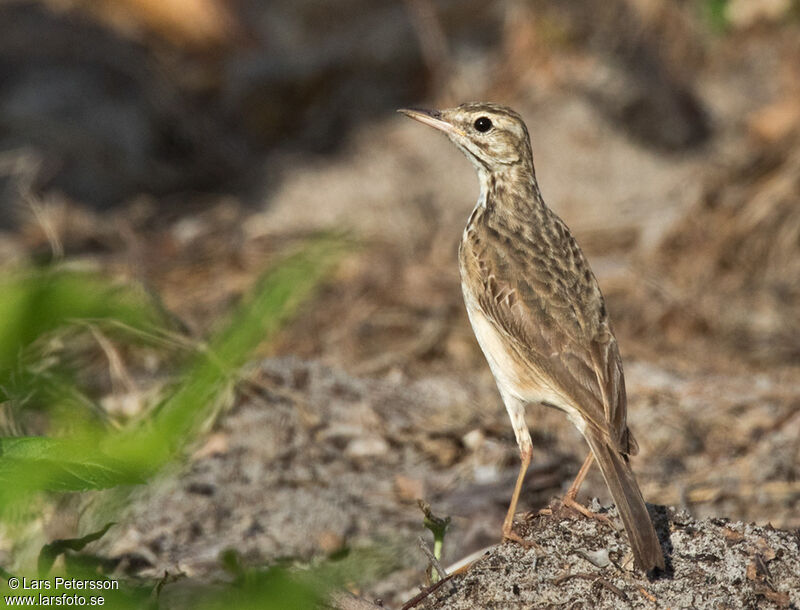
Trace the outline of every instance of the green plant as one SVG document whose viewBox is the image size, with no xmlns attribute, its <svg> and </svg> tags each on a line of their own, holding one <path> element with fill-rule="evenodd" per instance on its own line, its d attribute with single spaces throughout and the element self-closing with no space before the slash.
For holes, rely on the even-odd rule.
<svg viewBox="0 0 800 610">
<path fill-rule="evenodd" d="M 160 399 L 140 416 L 127 421 L 114 421 L 101 407 L 81 373 L 82 362 L 75 347 L 87 344 L 97 328 L 112 334 L 123 350 L 142 345 L 175 347 L 169 320 L 157 303 L 135 288 L 120 286 L 98 275 L 57 270 L 36 270 L 0 277 L 0 398 L 3 408 L 5 437 L 0 438 L 0 522 L 5 521 L 9 536 L 22 520 L 35 518 L 43 501 L 62 492 L 82 492 L 140 484 L 181 455 L 185 445 L 195 439 L 230 394 L 244 366 L 262 342 L 269 341 L 335 266 L 345 249 L 342 238 L 321 235 L 266 272 L 228 320 L 206 343 L 184 342 L 177 347 L 181 371 L 171 385 L 160 392 Z M 226 587 L 210 589 L 203 603 L 209 608 L 226 606 L 270 608 L 291 600 L 294 608 L 312 607 L 320 598 L 321 588 L 275 567 L 246 573 Z M 81 553 L 85 545 L 103 536 L 111 525 L 81 538 L 52 541 L 39 553 L 39 573 L 49 573 L 57 558 L 64 557 L 64 573 L 97 575 L 104 565 Z M 115 607 L 157 607 L 158 583 L 129 583 L 121 590 L 108 593 Z M 26 432 L 33 412 L 40 428 L 34 436 Z"/>
</svg>

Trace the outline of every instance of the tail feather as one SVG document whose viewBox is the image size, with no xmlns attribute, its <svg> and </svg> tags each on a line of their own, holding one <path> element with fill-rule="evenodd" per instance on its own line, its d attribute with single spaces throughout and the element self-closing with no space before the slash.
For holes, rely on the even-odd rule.
<svg viewBox="0 0 800 610">
<path fill-rule="evenodd" d="M 598 464 L 616 505 L 629 539 L 637 566 L 647 572 L 658 566 L 663 570 L 665 566 L 663 553 L 657 536 L 639 488 L 632 471 L 625 458 L 620 452 L 609 446 L 608 442 L 599 435 L 587 431 L 586 438 Z"/>
</svg>

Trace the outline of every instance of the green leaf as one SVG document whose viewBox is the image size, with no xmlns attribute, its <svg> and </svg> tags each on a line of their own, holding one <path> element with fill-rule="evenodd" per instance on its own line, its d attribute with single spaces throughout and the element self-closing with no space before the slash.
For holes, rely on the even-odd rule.
<svg viewBox="0 0 800 610">
<path fill-rule="evenodd" d="M 40 491 L 86 491 L 140 483 L 178 455 L 187 442 L 191 442 L 226 397 L 260 344 L 269 341 L 333 268 L 348 247 L 341 237 L 324 236 L 307 241 L 298 251 L 267 271 L 239 306 L 229 321 L 191 358 L 172 392 L 148 416 L 118 431 L 108 429 L 101 420 L 70 427 L 71 439 L 43 437 L 0 438 L 0 516 L 13 515 L 18 507 L 29 505 L 31 495 Z M 151 328 L 164 319 L 163 313 L 137 290 L 113 285 L 103 278 L 87 274 L 47 270 L 0 278 L 0 391 L 23 402 L 25 395 L 69 415 L 71 425 L 94 406 L 75 381 L 75 392 L 68 389 L 74 378 L 46 365 L 44 352 L 32 349 L 51 333 L 76 320 L 105 320 L 140 329 Z"/>
<path fill-rule="evenodd" d="M 152 419 L 139 429 L 130 429 L 109 437 L 104 444 L 109 453 L 139 467 L 145 473 L 153 472 L 176 454 L 182 444 L 193 437 L 220 399 L 230 388 L 241 368 L 249 361 L 260 344 L 269 341 L 319 285 L 322 279 L 328 275 L 346 250 L 346 244 L 341 237 L 323 236 L 311 241 L 300 250 L 264 273 L 248 297 L 243 300 L 228 323 L 209 340 L 207 349 L 196 356 L 173 393 L 160 405 Z"/>
<path fill-rule="evenodd" d="M 157 322 L 164 317 L 152 301 L 141 292 L 130 287 L 115 286 L 108 280 L 94 274 L 48 269 L 10 275 L 0 278 L 0 372 L 11 369 L 19 353 L 39 337 L 72 320 L 79 319 L 116 319 L 135 327 L 144 327 Z"/>
<path fill-rule="evenodd" d="M 728 10 L 728 0 L 705 0 L 705 10 L 708 21 L 711 27 L 716 33 L 725 33 L 729 27 Z"/>
<path fill-rule="evenodd" d="M 288 608 L 299 610 L 312 610 L 319 607 L 324 598 L 325 587 L 308 579 L 303 579 L 282 568 L 271 568 L 265 571 L 254 570 L 247 573 L 247 578 L 241 579 L 219 591 L 208 591 L 202 602 L 192 606 L 206 610 L 226 610 L 233 608 L 240 610 L 281 610 Z"/>
<path fill-rule="evenodd" d="M 43 437 L 0 437 L 0 498 L 10 493 L 19 493 L 26 490 L 77 491 L 108 488 L 116 486 L 142 483 L 143 479 L 123 463 L 84 445 L 89 441 L 66 440 Z"/>
<path fill-rule="evenodd" d="M 116 523 L 110 522 L 105 525 L 102 529 L 79 538 L 67 539 L 60 539 L 47 544 L 41 549 L 38 560 L 38 570 L 40 577 L 46 576 L 50 570 L 57 557 L 69 550 L 76 551 L 82 550 L 86 545 L 99 539 Z"/>
</svg>

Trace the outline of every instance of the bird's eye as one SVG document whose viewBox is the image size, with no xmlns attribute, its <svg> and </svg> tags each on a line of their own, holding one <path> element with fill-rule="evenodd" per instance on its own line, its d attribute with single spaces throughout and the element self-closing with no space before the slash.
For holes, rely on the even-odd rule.
<svg viewBox="0 0 800 610">
<path fill-rule="evenodd" d="M 474 122 L 474 126 L 477 131 L 484 133 L 488 131 L 492 128 L 492 123 L 490 119 L 486 117 L 480 117 Z"/>
</svg>

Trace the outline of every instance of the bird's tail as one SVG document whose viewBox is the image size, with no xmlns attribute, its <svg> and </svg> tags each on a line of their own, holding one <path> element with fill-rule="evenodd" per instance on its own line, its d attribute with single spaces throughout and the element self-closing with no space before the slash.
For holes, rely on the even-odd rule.
<svg viewBox="0 0 800 610">
<path fill-rule="evenodd" d="M 663 553 L 640 490 L 626 458 L 618 451 L 610 446 L 602 436 L 587 430 L 585 435 L 619 512 L 630 542 L 637 567 L 647 572 L 658 566 L 663 570 L 665 566 Z"/>
</svg>

